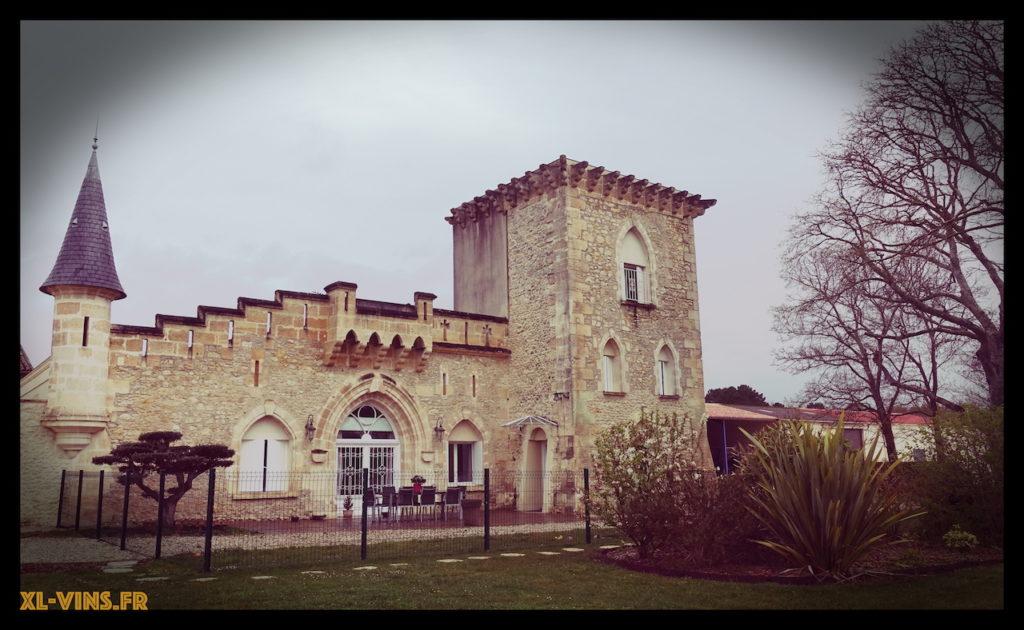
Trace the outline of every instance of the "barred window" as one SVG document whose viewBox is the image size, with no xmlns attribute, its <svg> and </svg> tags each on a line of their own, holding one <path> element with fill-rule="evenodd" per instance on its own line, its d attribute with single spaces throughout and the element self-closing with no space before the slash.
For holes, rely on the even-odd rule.
<svg viewBox="0 0 1024 630">
<path fill-rule="evenodd" d="M 621 265 L 621 294 L 623 301 L 647 304 L 652 302 L 651 297 L 650 257 L 649 250 L 639 232 L 635 227 L 628 230 L 621 241 L 618 254 Z"/>
</svg>

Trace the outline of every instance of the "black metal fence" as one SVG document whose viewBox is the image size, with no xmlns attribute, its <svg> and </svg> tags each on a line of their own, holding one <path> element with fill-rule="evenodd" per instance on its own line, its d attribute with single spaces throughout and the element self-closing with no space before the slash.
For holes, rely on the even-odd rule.
<svg viewBox="0 0 1024 630">
<path fill-rule="evenodd" d="M 213 470 L 194 479 L 189 490 L 176 499 L 179 480 L 173 475 L 147 477 L 145 484 L 154 491 L 148 497 L 136 486 L 117 483 L 116 474 L 100 471 L 65 471 L 62 475 L 57 527 L 69 527 L 138 554 L 196 565 L 206 571 L 212 568 L 275 566 L 349 560 L 400 560 L 425 555 L 477 553 L 572 546 L 591 542 L 591 523 L 587 506 L 588 472 L 530 473 L 481 471 L 458 485 L 432 471 L 418 473 L 403 471 L 404 484 L 393 485 L 394 476 L 364 469 L 339 473 L 251 473 Z"/>
</svg>

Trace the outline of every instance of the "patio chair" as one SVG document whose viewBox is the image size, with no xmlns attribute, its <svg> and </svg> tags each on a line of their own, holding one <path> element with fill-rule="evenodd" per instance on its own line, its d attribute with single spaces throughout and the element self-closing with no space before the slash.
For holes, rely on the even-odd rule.
<svg viewBox="0 0 1024 630">
<path fill-rule="evenodd" d="M 375 493 L 372 488 L 368 488 L 364 495 L 364 503 L 367 507 L 367 512 L 370 519 L 379 518 L 380 516 L 380 512 L 379 495 Z"/>
<path fill-rule="evenodd" d="M 432 486 L 424 486 L 420 496 L 420 515 L 424 512 L 430 513 L 432 519 L 436 517 L 436 508 L 438 504 L 436 502 L 436 487 Z"/>
<path fill-rule="evenodd" d="M 394 508 L 396 501 L 397 492 L 394 486 L 382 486 L 380 496 L 381 497 L 380 502 L 382 512 L 386 511 L 389 517 L 394 517 Z"/>
<path fill-rule="evenodd" d="M 411 487 L 403 487 L 398 489 L 395 502 L 393 507 L 396 515 L 396 520 L 400 520 L 402 517 L 404 512 L 406 511 L 415 509 L 414 497 L 413 492 Z"/>
<path fill-rule="evenodd" d="M 458 512 L 461 521 L 462 515 L 461 500 L 462 492 L 462 487 L 452 487 L 447 489 L 444 496 L 443 509 L 443 516 L 446 521 L 448 514 L 453 508 Z"/>
</svg>

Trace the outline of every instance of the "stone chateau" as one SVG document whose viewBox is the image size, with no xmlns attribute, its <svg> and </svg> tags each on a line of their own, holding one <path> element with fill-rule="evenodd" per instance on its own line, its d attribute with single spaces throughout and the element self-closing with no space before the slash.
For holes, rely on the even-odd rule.
<svg viewBox="0 0 1024 630">
<path fill-rule="evenodd" d="M 21 378 L 21 521 L 53 523 L 61 470 L 96 469 L 90 460 L 147 431 L 172 430 L 183 433 L 183 444 L 225 443 L 236 451 L 235 471 L 338 473 L 338 497 L 351 492 L 359 470 L 369 467 L 374 485 L 407 485 L 411 474 L 423 474 L 441 486 L 481 484 L 484 467 L 499 472 L 573 472 L 592 465 L 593 437 L 604 425 L 637 417 L 642 409 L 687 415 L 693 420 L 695 457 L 699 466 L 712 467 L 706 436 L 693 222 L 716 201 L 563 156 L 482 194 L 450 211 L 454 251 L 454 310 L 435 308 L 433 293 L 416 292 L 407 305 L 361 299 L 356 284 L 339 280 L 314 293 L 277 290 L 271 299 L 239 298 L 234 306 L 198 306 L 195 316 L 157 314 L 152 328 L 111 323 L 111 301 L 127 298 L 116 269 L 109 223 L 94 146 L 54 269 L 39 289 L 54 297 L 52 355 Z M 302 475 L 263 475 L 256 481 L 238 481 L 231 495 L 236 501 L 260 500 L 285 505 L 303 495 Z M 549 481 L 532 482 L 540 492 L 522 493 L 517 510 L 569 509 Z"/>
</svg>

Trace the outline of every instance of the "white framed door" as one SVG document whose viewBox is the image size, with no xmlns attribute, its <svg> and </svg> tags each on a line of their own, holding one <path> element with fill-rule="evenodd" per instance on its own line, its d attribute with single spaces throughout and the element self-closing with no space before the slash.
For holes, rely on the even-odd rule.
<svg viewBox="0 0 1024 630">
<path fill-rule="evenodd" d="M 521 511 L 543 511 L 546 485 L 547 436 L 541 429 L 535 429 L 526 445 L 526 458 L 521 489 L 522 496 Z"/>
<path fill-rule="evenodd" d="M 360 511 L 362 504 L 362 487 L 363 469 L 368 469 L 368 486 L 379 495 L 383 486 L 393 486 L 400 473 L 397 467 L 399 451 L 399 447 L 396 441 L 370 440 L 348 441 L 339 440 L 338 449 L 337 502 L 340 510 L 346 496 L 352 497 L 354 511 Z"/>
</svg>

